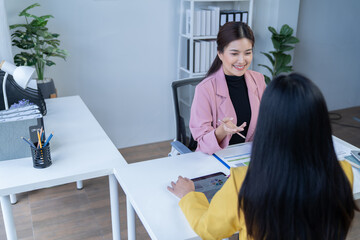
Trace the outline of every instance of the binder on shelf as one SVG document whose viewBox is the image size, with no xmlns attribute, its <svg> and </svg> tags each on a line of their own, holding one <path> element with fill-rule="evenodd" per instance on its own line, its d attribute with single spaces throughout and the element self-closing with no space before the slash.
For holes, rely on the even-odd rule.
<svg viewBox="0 0 360 240">
<path fill-rule="evenodd" d="M 201 36 L 205 36 L 206 34 L 206 11 L 204 9 L 200 10 L 201 12 L 200 28 L 200 34 Z"/>
<path fill-rule="evenodd" d="M 210 42 L 208 41 L 204 41 L 205 43 L 205 71 L 207 71 L 210 67 L 210 60 L 211 62 L 210 55 Z"/>
<path fill-rule="evenodd" d="M 190 35 L 190 31 L 191 19 L 191 14 L 190 9 L 186 9 L 185 20 L 185 33 L 187 36 Z"/>
<path fill-rule="evenodd" d="M 235 22 L 241 22 L 242 20 L 242 13 L 240 12 L 236 12 L 235 15 Z"/>
<path fill-rule="evenodd" d="M 9 110 L 0 111 L 1 118 L 0 119 L 0 161 L 17 159 L 19 158 L 30 157 L 31 153 L 29 145 L 25 143 L 21 137 L 28 139 L 32 142 L 38 142 L 37 137 L 37 130 L 40 130 L 42 126 L 44 130 L 43 118 L 38 108 L 34 109 L 18 108 L 16 112 Z"/>
<path fill-rule="evenodd" d="M 221 11 L 220 14 L 220 27 L 224 25 L 227 21 L 227 14 Z"/>
<path fill-rule="evenodd" d="M 201 55 L 200 60 L 200 72 L 205 72 L 206 70 L 206 42 L 204 41 L 200 41 L 200 57 Z"/>
<path fill-rule="evenodd" d="M 205 21 L 206 21 L 205 24 L 205 36 L 210 36 L 211 34 L 211 11 L 209 10 L 204 10 L 205 12 L 205 18 L 206 16 Z"/>
<path fill-rule="evenodd" d="M 194 21 L 193 32 L 194 30 L 194 36 L 200 36 L 201 34 L 201 10 L 197 10 L 193 13 L 195 14 Z"/>
<path fill-rule="evenodd" d="M 195 73 L 199 73 L 200 71 L 200 42 L 198 41 L 194 41 L 194 63 L 193 72 Z"/>
<path fill-rule="evenodd" d="M 231 12 L 228 12 L 227 15 L 227 22 L 233 22 L 234 20 L 234 14 L 231 10 Z"/>
<path fill-rule="evenodd" d="M 249 12 L 245 11 L 240 12 L 242 13 L 242 17 L 241 21 L 247 24 L 248 22 L 248 13 Z"/>
<path fill-rule="evenodd" d="M 208 7 L 211 11 L 212 9 L 211 22 L 211 35 L 213 35 L 213 36 L 218 34 L 220 23 L 220 8 L 215 6 L 210 6 Z"/>
</svg>

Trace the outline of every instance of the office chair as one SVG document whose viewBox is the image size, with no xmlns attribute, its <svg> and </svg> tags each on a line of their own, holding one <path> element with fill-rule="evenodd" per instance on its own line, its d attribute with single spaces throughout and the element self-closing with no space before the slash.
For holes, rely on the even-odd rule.
<svg viewBox="0 0 360 240">
<path fill-rule="evenodd" d="M 172 82 L 172 87 L 174 106 L 175 113 L 176 131 L 176 137 L 172 143 L 171 142 L 172 148 L 169 156 L 188 153 L 194 151 L 197 146 L 197 142 L 193 138 L 190 131 L 189 126 L 190 114 L 191 106 L 193 99 L 196 85 L 204 78 L 202 77 L 198 77 L 194 78 L 189 78 L 176 81 Z"/>
</svg>

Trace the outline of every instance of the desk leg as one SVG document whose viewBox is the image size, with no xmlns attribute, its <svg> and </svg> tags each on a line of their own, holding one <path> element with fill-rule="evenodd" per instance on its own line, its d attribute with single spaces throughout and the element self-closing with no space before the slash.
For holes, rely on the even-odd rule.
<svg viewBox="0 0 360 240">
<path fill-rule="evenodd" d="M 127 217 L 128 235 L 128 240 L 134 240 L 136 239 L 136 235 L 135 218 L 135 212 L 128 198 L 127 199 Z"/>
<path fill-rule="evenodd" d="M 83 189 L 83 181 L 77 181 L 76 183 L 78 191 L 79 190 Z"/>
<path fill-rule="evenodd" d="M 109 182 L 110 196 L 111 216 L 112 222 L 112 226 L 113 240 L 119 240 L 121 239 L 120 232 L 120 225 L 119 206 L 118 187 L 118 183 L 116 177 L 112 174 L 113 175 L 109 175 Z"/>
<path fill-rule="evenodd" d="M 9 196 L 1 196 L 0 198 L 2 211 L 3 215 L 4 223 L 6 232 L 7 240 L 17 240 L 17 237 L 15 225 L 12 211 L 12 207 L 10 201 Z"/>
<path fill-rule="evenodd" d="M 11 204 L 16 204 L 17 202 L 17 198 L 16 194 L 10 194 L 10 200 Z"/>
</svg>

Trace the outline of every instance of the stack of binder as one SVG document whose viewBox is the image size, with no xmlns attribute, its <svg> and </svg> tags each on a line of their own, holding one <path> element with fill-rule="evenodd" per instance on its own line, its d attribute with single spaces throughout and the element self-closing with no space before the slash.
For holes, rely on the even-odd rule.
<svg viewBox="0 0 360 240">
<path fill-rule="evenodd" d="M 37 130 L 44 129 L 43 116 L 39 109 L 36 105 L 31 105 L 22 107 L 8 110 L 0 111 L 0 161 L 7 160 L 17 159 L 19 158 L 30 157 L 31 155 L 30 147 L 21 137 L 28 139 L 33 142 L 38 142 L 37 137 Z"/>
</svg>

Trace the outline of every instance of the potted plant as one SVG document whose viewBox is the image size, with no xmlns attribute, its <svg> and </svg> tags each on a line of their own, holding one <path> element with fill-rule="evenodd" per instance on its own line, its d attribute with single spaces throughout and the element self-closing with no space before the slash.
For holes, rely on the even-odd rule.
<svg viewBox="0 0 360 240">
<path fill-rule="evenodd" d="M 291 55 L 284 53 L 293 49 L 295 49 L 293 45 L 299 42 L 299 39 L 293 36 L 293 29 L 286 24 L 281 27 L 280 34 L 274 28 L 269 26 L 268 28 L 272 35 L 271 39 L 274 47 L 275 51 L 270 51 L 269 53 L 261 52 L 263 54 L 268 58 L 272 65 L 272 67 L 262 64 L 258 64 L 258 66 L 262 66 L 269 70 L 271 74 L 271 78 L 265 75 L 265 79 L 266 83 L 270 82 L 272 78 L 278 75 L 283 72 L 289 72 L 293 71 L 292 66 L 288 65 L 291 61 Z"/>
<path fill-rule="evenodd" d="M 24 50 L 14 56 L 14 61 L 17 66 L 25 65 L 26 66 L 34 66 L 37 73 L 37 80 L 38 86 L 46 99 L 51 93 L 56 94 L 53 80 L 50 78 L 44 78 L 44 74 L 45 66 L 52 66 L 56 63 L 50 60 L 50 58 L 55 57 L 59 57 L 65 60 L 68 54 L 67 51 L 59 48 L 60 43 L 59 34 L 49 32 L 46 26 L 49 19 L 54 17 L 52 15 L 36 16 L 28 13 L 28 10 L 41 5 L 36 3 L 29 6 L 19 13 L 19 17 L 25 17 L 26 23 L 10 25 L 10 29 L 16 29 L 16 31 L 12 33 L 12 45 Z"/>
</svg>

